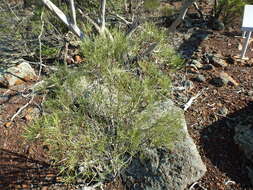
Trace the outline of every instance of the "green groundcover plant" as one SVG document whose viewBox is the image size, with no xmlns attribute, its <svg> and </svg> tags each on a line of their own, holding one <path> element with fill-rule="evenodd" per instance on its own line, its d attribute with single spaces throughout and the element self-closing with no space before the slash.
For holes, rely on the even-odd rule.
<svg viewBox="0 0 253 190">
<path fill-rule="evenodd" d="M 43 104 L 45 111 L 42 117 L 36 120 L 26 128 L 24 135 L 29 141 L 38 141 L 49 147 L 48 153 L 54 165 L 58 167 L 65 182 L 74 182 L 78 179 L 90 184 L 114 179 L 125 168 L 132 158 L 146 148 L 154 148 L 163 147 L 168 149 L 173 147 L 173 142 L 180 139 L 180 123 L 177 113 L 167 113 L 145 126 L 154 113 L 149 111 L 155 103 L 165 101 L 169 98 L 171 86 L 169 76 L 170 72 L 182 65 L 182 61 L 169 45 L 167 36 L 163 30 L 152 24 L 146 23 L 139 28 L 130 38 L 117 29 L 112 30 L 113 41 L 109 40 L 102 36 L 90 36 L 89 40 L 82 41 L 81 52 L 86 62 L 76 69 L 69 69 L 62 67 L 48 79 L 46 88 L 48 91 L 46 100 Z M 148 54 L 142 54 L 152 46 L 156 48 Z"/>
<path fill-rule="evenodd" d="M 219 0 L 218 3 L 217 7 L 215 9 L 215 18 L 221 18 L 226 25 L 234 23 L 234 21 L 242 16 L 244 6 L 247 4 L 253 4 L 253 1 L 251 0 Z"/>
</svg>

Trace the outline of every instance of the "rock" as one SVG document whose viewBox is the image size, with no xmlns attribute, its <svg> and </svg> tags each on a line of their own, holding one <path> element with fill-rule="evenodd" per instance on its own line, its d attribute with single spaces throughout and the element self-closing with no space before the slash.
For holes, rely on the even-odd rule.
<svg viewBox="0 0 253 190">
<path fill-rule="evenodd" d="M 191 63 L 192 64 L 196 66 L 196 68 L 201 69 L 203 66 L 204 65 L 199 62 L 201 61 L 196 60 L 192 60 Z"/>
<path fill-rule="evenodd" d="M 31 120 L 38 118 L 40 116 L 40 112 L 41 113 L 39 108 L 35 107 L 31 107 L 27 109 L 26 108 L 24 115 L 23 119 L 24 118 L 26 121 L 33 121 Z"/>
<path fill-rule="evenodd" d="M 218 112 L 220 115 L 225 116 L 228 114 L 228 109 L 225 107 L 223 107 L 219 109 Z"/>
<path fill-rule="evenodd" d="M 245 155 L 249 160 L 253 161 L 253 133 L 252 126 L 251 124 L 244 121 L 241 121 L 235 128 L 235 134 L 234 139 L 236 144 L 238 144 L 243 151 L 244 151 Z M 251 117 L 251 122 L 252 120 L 252 115 Z"/>
<path fill-rule="evenodd" d="M 221 87 L 227 85 L 228 81 L 223 79 L 219 77 L 215 77 L 217 78 L 213 78 L 211 81 L 212 84 L 217 87 Z"/>
<path fill-rule="evenodd" d="M 253 90 L 249 90 L 247 93 L 248 96 L 253 96 Z"/>
<path fill-rule="evenodd" d="M 253 186 L 253 134 L 252 125 L 251 123 L 253 119 L 252 115 L 249 115 L 247 119 L 246 117 L 244 120 L 239 121 L 239 123 L 236 127 L 235 125 L 235 134 L 234 138 L 235 144 L 239 145 L 240 149 L 244 152 L 245 156 L 249 161 L 250 163 L 248 167 L 247 166 L 248 172 L 248 176 Z"/>
<path fill-rule="evenodd" d="M 225 60 L 222 59 L 217 57 L 211 57 L 210 60 L 210 64 L 211 62 L 214 66 L 219 67 L 227 67 L 228 65 Z"/>
<path fill-rule="evenodd" d="M 202 161 L 200 156 L 194 143 L 187 130 L 186 124 L 182 110 L 174 105 L 172 101 L 168 101 L 166 102 L 157 104 L 151 112 L 155 113 L 154 122 L 165 114 L 177 113 L 179 117 L 180 125 L 182 126 L 181 131 L 184 138 L 175 142 L 174 147 L 171 152 L 163 148 L 159 149 L 148 149 L 144 150 L 144 155 L 141 157 L 133 159 L 131 163 L 127 169 L 123 171 L 122 177 L 128 189 L 135 190 L 183 190 L 190 184 L 197 181 L 204 175 L 206 171 L 206 167 Z M 147 125 L 151 125 L 149 121 L 147 121 Z"/>
<path fill-rule="evenodd" d="M 228 56 L 226 60 L 228 62 L 226 63 L 233 64 L 235 63 L 235 58 L 231 57 L 233 56 Z"/>
<path fill-rule="evenodd" d="M 188 80 L 187 80 L 183 82 L 183 87 L 184 85 L 185 89 L 189 91 L 193 89 L 194 87 L 194 85 L 192 81 Z"/>
<path fill-rule="evenodd" d="M 31 67 L 29 63 L 25 62 L 22 63 L 16 66 L 8 68 L 7 70 L 0 70 L 0 86 L 9 87 L 21 84 L 27 81 L 34 80 L 36 79 L 36 74 L 32 67 Z"/>
<path fill-rule="evenodd" d="M 203 41 L 206 40 L 210 39 L 209 38 L 207 33 L 200 33 L 196 35 L 197 38 Z"/>
<path fill-rule="evenodd" d="M 239 84 L 230 76 L 226 73 L 224 72 L 222 72 L 218 75 L 220 76 L 215 78 L 210 82 L 213 83 L 215 86 L 220 87 L 224 86 L 228 84 L 235 86 L 238 86 Z"/>
<path fill-rule="evenodd" d="M 12 122 L 7 122 L 3 125 L 7 128 L 8 128 L 12 126 Z"/>
<path fill-rule="evenodd" d="M 80 57 L 82 56 L 76 55 L 75 54 L 74 59 L 75 63 L 79 64 L 80 63 L 84 60 Z"/>
<path fill-rule="evenodd" d="M 230 84 L 234 86 L 238 86 L 239 84 L 230 76 L 226 73 L 225 72 L 221 72 L 220 74 L 220 78 L 225 81 L 228 81 L 228 84 Z"/>
<path fill-rule="evenodd" d="M 205 70 L 214 70 L 216 68 L 211 64 L 205 64 L 207 65 L 203 65 L 202 69 Z"/>
<path fill-rule="evenodd" d="M 238 46 L 238 50 L 241 51 L 242 49 L 243 48 L 241 43 L 239 43 Z"/>
<path fill-rule="evenodd" d="M 220 31 L 225 29 L 225 26 L 223 22 L 219 20 L 214 20 L 212 24 L 212 28 L 213 30 L 217 30 Z"/>
<path fill-rule="evenodd" d="M 199 75 L 198 74 L 196 78 L 194 78 L 195 81 L 200 82 L 205 82 L 206 80 L 204 76 L 200 74 Z"/>
</svg>

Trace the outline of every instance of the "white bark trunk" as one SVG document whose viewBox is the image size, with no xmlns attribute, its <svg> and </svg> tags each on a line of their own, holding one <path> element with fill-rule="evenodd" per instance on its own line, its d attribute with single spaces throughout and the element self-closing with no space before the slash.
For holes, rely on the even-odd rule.
<svg viewBox="0 0 253 190">
<path fill-rule="evenodd" d="M 101 33 L 104 33 L 105 27 L 105 14 L 106 0 L 101 0 L 101 16 L 100 14 L 101 18 Z"/>
<path fill-rule="evenodd" d="M 74 25 L 77 25 L 76 18 L 76 12 L 74 4 L 74 0 L 70 0 L 70 4 L 72 16 L 72 21 Z"/>
<path fill-rule="evenodd" d="M 55 5 L 49 0 L 42 0 L 43 3 L 53 12 L 59 17 L 61 21 L 69 27 L 69 29 L 73 31 L 78 37 L 82 39 L 83 37 L 84 39 L 84 35 L 83 33 L 76 24 L 76 17 L 74 15 L 73 20 L 74 23 L 71 22 L 69 18 L 67 18 L 65 14 Z M 75 9 L 73 14 L 73 12 L 72 16 L 75 14 Z M 72 1 L 74 4 L 73 0 L 71 0 L 70 0 L 70 2 Z"/>
</svg>

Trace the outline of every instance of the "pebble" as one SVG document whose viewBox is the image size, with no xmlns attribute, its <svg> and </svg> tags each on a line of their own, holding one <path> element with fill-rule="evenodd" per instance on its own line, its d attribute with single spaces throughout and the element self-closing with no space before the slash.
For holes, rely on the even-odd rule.
<svg viewBox="0 0 253 190">
<path fill-rule="evenodd" d="M 204 76 L 200 74 L 198 75 L 197 76 L 195 79 L 197 82 L 205 82 L 206 80 Z"/>
<path fill-rule="evenodd" d="M 227 62 L 230 64 L 235 64 L 235 59 L 231 56 L 230 55 L 227 59 Z"/>
<path fill-rule="evenodd" d="M 248 97 L 249 96 L 253 96 L 253 90 L 251 90 L 247 92 Z"/>
<path fill-rule="evenodd" d="M 227 85 L 228 83 L 228 81 L 223 79 L 224 78 L 217 77 L 215 79 L 214 77 L 211 81 L 212 84 L 217 87 L 221 87 Z"/>
<path fill-rule="evenodd" d="M 194 88 L 194 85 L 192 81 L 188 80 L 187 80 L 183 82 L 183 87 L 184 85 L 185 89 L 190 91 L 191 90 Z"/>
<path fill-rule="evenodd" d="M 228 65 L 225 60 L 222 59 L 217 57 L 211 57 L 211 60 L 210 61 L 214 66 L 219 67 L 227 67 Z"/>
<path fill-rule="evenodd" d="M 205 70 L 214 70 L 216 68 L 211 64 L 205 64 L 207 65 L 203 65 L 202 69 Z"/>
<path fill-rule="evenodd" d="M 220 31 L 225 29 L 225 26 L 223 22 L 219 20 L 215 20 L 212 25 L 212 29 L 215 30 L 216 30 Z"/>
<path fill-rule="evenodd" d="M 225 72 L 221 72 L 219 76 L 220 77 L 217 77 L 213 79 L 212 78 L 211 84 L 212 82 L 215 86 L 220 87 L 224 86 L 228 84 L 235 86 L 236 86 L 240 85 L 230 76 L 226 73 Z"/>
<path fill-rule="evenodd" d="M 225 107 L 223 107 L 219 109 L 218 112 L 220 115 L 225 116 L 228 114 L 228 109 Z"/>
<path fill-rule="evenodd" d="M 203 66 L 204 65 L 199 62 L 201 61 L 196 60 L 192 60 L 192 62 L 191 63 L 197 67 L 199 69 L 201 69 Z"/>
<path fill-rule="evenodd" d="M 228 83 L 234 86 L 238 86 L 239 85 L 231 76 L 224 72 L 221 72 L 220 74 L 220 78 L 223 80 L 228 81 Z"/>
</svg>

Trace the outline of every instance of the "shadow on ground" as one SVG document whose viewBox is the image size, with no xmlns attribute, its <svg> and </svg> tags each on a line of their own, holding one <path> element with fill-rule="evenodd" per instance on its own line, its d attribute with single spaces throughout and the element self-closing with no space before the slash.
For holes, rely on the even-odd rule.
<svg viewBox="0 0 253 190">
<path fill-rule="evenodd" d="M 36 188 L 44 186 L 48 186 L 56 183 L 56 179 L 55 170 L 53 169 L 46 163 L 31 159 L 27 157 L 4 149 L 0 149 L 0 190 L 15 189 L 29 189 Z"/>
<path fill-rule="evenodd" d="M 203 144 L 203 152 L 208 159 L 221 171 L 225 173 L 230 179 L 241 185 L 246 190 L 252 190 L 252 186 L 248 178 L 247 166 L 251 163 L 246 159 L 243 153 L 240 149 L 239 146 L 234 143 L 234 129 L 240 121 L 246 122 L 251 125 L 253 124 L 252 118 L 253 114 L 253 102 L 250 102 L 247 107 L 227 116 L 222 119 L 203 129 L 201 136 L 201 142 L 199 142 Z M 252 116 L 250 121 L 249 116 Z"/>
</svg>

